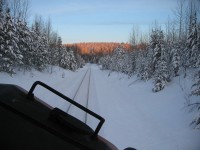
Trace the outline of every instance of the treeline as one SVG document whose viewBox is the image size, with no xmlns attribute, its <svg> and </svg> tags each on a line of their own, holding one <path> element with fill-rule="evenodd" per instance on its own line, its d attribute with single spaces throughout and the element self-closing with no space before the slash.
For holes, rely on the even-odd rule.
<svg viewBox="0 0 200 150">
<path fill-rule="evenodd" d="M 123 43 L 109 42 L 86 42 L 84 43 L 66 44 L 65 46 L 72 49 L 81 55 L 85 62 L 94 63 L 98 63 L 99 60 L 102 56 L 113 53 L 113 52 L 119 45 L 123 45 L 125 51 L 130 51 L 131 49 L 131 45 L 127 43 Z"/>
<path fill-rule="evenodd" d="M 72 49 L 68 49 L 62 45 L 62 40 L 57 32 L 53 31 L 50 19 L 46 22 L 40 17 L 36 16 L 30 27 L 28 26 L 29 22 L 27 21 L 29 4 L 27 0 L 13 0 L 9 1 L 5 0 L 0 0 L 0 71 L 6 72 L 12 75 L 16 67 L 23 68 L 24 70 L 28 70 L 34 68 L 41 71 L 45 69 L 52 71 L 48 66 L 51 65 L 55 65 L 72 70 L 74 70 L 81 66 L 83 61 L 78 53 L 75 54 Z"/>
<path fill-rule="evenodd" d="M 146 80 L 153 79 L 154 83 L 153 92 L 157 92 L 163 90 L 168 83 L 173 79 L 171 78 L 178 76 L 183 73 L 186 78 L 188 71 L 192 71 L 196 72 L 194 76 L 194 83 L 191 88 L 191 92 L 190 96 L 200 96 L 200 17 L 200 6 L 200 2 L 195 0 L 186 2 L 187 1 L 179 0 L 175 14 L 175 20 L 169 21 L 165 28 L 161 27 L 157 24 L 151 31 L 149 37 L 144 40 L 137 40 L 135 32 L 131 38 L 131 43 L 133 48 L 132 51 L 125 51 L 123 45 L 116 48 L 112 54 L 106 55 L 100 59 L 99 63 L 101 64 L 103 69 L 108 69 L 112 71 L 116 71 L 125 73 L 129 75 L 129 76 L 136 75 L 142 80 Z M 198 112 L 197 116 L 192 123 L 198 128 L 200 128 L 200 102 L 198 98 L 198 101 L 192 102 L 188 105 L 199 111 Z M 144 44 L 145 42 L 146 47 L 138 47 L 138 45 Z"/>
<path fill-rule="evenodd" d="M 114 49 L 118 47 L 121 43 L 109 42 L 86 42 L 84 43 L 67 44 L 66 46 L 69 47 L 76 47 L 77 50 L 78 48 L 79 53 L 82 54 L 96 54 L 101 53 L 105 54 L 112 53 Z M 126 49 L 130 49 L 131 47 L 131 45 L 127 43 L 123 43 L 123 44 L 125 48 Z"/>
</svg>

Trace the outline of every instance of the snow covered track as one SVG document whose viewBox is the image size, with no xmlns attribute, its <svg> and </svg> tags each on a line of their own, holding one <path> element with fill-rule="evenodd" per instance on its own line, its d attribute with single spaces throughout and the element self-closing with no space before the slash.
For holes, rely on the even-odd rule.
<svg viewBox="0 0 200 150">
<path fill-rule="evenodd" d="M 110 71 L 101 71 L 100 66 L 87 64 L 83 67 L 74 72 L 60 68 L 54 66 L 54 71 L 51 75 L 47 72 L 39 72 L 35 70 L 26 73 L 18 72 L 12 77 L 9 75 L 4 73 L 0 73 L 0 83 L 15 84 L 20 86 L 27 90 L 29 90 L 31 86 L 35 81 L 39 80 L 50 86 L 84 106 L 103 117 L 106 120 L 99 134 L 118 147 L 118 149 L 123 149 L 127 147 L 133 147 L 139 150 L 200 150 L 200 134 L 199 130 L 193 130 L 189 124 L 193 117 L 194 113 L 189 113 L 185 109 L 185 94 L 189 92 L 192 84 L 190 77 L 184 78 L 184 76 L 177 77 L 162 91 L 154 94 L 151 90 L 153 85 L 152 80 L 145 82 L 141 81 L 135 76 L 129 78 L 126 75 L 114 72 L 109 75 Z M 34 94 L 41 99 L 53 107 L 57 107 L 65 111 L 67 111 L 70 104 L 54 94 L 52 94 L 43 88 L 38 87 Z M 71 114 L 83 122 L 85 122 L 94 130 L 97 126 L 99 120 L 88 114 L 80 110 L 76 107 L 72 105 L 69 109 L 69 114 Z M 180 86 L 180 80 L 184 86 L 184 92 Z"/>
<path fill-rule="evenodd" d="M 85 107 L 88 108 L 89 101 L 90 97 L 89 98 L 90 92 L 90 88 L 91 68 L 89 67 L 83 77 L 76 90 L 75 91 L 73 96 L 72 99 L 80 104 Z M 81 110 L 77 108 L 73 105 L 70 104 L 68 107 L 66 112 L 74 116 L 85 123 L 87 123 L 87 113 L 86 113 Z"/>
</svg>

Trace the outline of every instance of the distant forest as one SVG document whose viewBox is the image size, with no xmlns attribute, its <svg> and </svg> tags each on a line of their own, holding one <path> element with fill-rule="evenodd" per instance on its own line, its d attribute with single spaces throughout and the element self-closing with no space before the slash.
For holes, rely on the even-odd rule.
<svg viewBox="0 0 200 150">
<path fill-rule="evenodd" d="M 97 54 L 99 53 L 108 54 L 112 53 L 114 49 L 115 49 L 120 45 L 122 44 L 126 50 L 131 50 L 131 45 L 128 43 L 123 43 L 107 42 L 84 42 L 86 43 L 81 43 L 69 44 L 65 44 L 66 47 L 71 47 L 76 48 L 79 52 L 81 54 Z"/>
</svg>

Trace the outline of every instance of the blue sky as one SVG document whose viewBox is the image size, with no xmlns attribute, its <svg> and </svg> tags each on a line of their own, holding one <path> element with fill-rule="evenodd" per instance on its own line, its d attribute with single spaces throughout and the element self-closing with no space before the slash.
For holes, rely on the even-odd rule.
<svg viewBox="0 0 200 150">
<path fill-rule="evenodd" d="M 62 37 L 63 43 L 90 42 L 128 42 L 130 34 L 134 25 L 139 26 L 139 30 L 148 31 L 149 25 L 151 25 L 156 19 L 158 23 L 163 24 L 167 21 L 168 17 L 172 15 L 172 10 L 176 4 L 176 0 L 30 0 L 32 18 L 35 15 L 41 15 L 44 19 L 51 18 L 52 26 L 59 34 Z"/>
</svg>

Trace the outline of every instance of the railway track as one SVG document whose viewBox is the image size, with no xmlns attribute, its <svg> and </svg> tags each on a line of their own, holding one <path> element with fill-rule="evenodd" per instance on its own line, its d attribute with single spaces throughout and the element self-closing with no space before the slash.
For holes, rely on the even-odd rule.
<svg viewBox="0 0 200 150">
<path fill-rule="evenodd" d="M 90 92 L 91 84 L 90 86 L 91 74 L 91 68 L 88 68 L 82 79 L 79 84 L 72 97 L 72 99 L 80 104 L 85 107 L 88 108 L 90 96 Z M 70 104 L 67 109 L 66 111 L 67 113 L 72 115 L 73 116 L 74 116 L 83 122 L 87 124 L 88 118 L 88 114 L 85 112 L 81 110 L 74 106 L 75 105 Z"/>
</svg>

